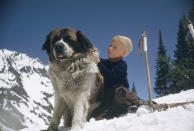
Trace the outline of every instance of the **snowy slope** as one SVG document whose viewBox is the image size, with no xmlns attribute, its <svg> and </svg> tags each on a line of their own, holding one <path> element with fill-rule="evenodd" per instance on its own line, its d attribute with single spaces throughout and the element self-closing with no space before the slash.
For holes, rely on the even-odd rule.
<svg viewBox="0 0 194 131">
<path fill-rule="evenodd" d="M 20 53 L 4 49 L 0 51 L 0 108 L 0 130 L 9 130 L 7 129 L 17 130 L 25 128 L 29 126 L 29 125 L 33 125 L 37 124 L 44 125 L 49 124 L 49 120 L 50 120 L 53 108 L 53 89 L 50 81 L 48 77 L 47 70 L 48 67 L 42 64 L 39 59 L 34 59 L 29 57 L 25 54 Z"/>
<path fill-rule="evenodd" d="M 103 120 L 99 121 L 91 120 L 87 123 L 86 122 L 84 129 L 81 131 L 194 131 L 194 105 L 190 104 L 191 105 L 186 105 L 186 107 L 185 108 L 181 107 L 177 107 L 169 109 L 165 111 L 150 113 L 144 108 L 140 108 L 135 114 L 128 114 L 125 116 L 118 118 L 117 118 L 110 120 Z M 159 103 L 168 103 L 181 102 L 185 102 L 194 101 L 194 89 L 186 91 L 183 91 L 180 93 L 172 95 L 173 94 L 163 97 L 153 100 Z"/>
<path fill-rule="evenodd" d="M 115 118 L 110 120 L 105 120 L 95 121 L 94 119 L 90 119 L 90 121 L 85 124 L 84 128 L 79 130 L 80 131 L 194 131 L 194 105 L 190 104 L 183 107 L 177 107 L 169 109 L 166 111 L 157 112 L 150 113 L 144 108 L 139 108 L 137 112 L 134 114 L 126 114 L 126 115 L 119 118 Z M 154 100 L 158 102 L 159 103 L 169 103 L 190 101 L 194 101 L 194 89 L 186 91 L 183 91 L 177 94 L 165 96 Z M 41 125 L 37 126 L 38 125 L 33 125 L 29 128 L 27 128 L 20 131 L 37 131 L 42 129 L 46 129 L 46 127 Z M 64 130 L 59 130 L 62 131 L 66 131 Z"/>
</svg>

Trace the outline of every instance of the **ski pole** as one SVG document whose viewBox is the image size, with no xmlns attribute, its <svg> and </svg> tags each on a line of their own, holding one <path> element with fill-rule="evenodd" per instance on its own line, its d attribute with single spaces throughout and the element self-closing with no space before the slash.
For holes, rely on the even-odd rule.
<svg viewBox="0 0 194 131">
<path fill-rule="evenodd" d="M 188 27 L 193 38 L 194 41 L 194 28 L 192 24 L 191 20 L 188 20 Z"/>
<path fill-rule="evenodd" d="M 147 78 L 148 87 L 149 95 L 149 101 L 151 102 L 152 101 L 151 88 L 150 76 L 149 69 L 148 59 L 147 52 L 147 39 L 146 32 L 145 29 L 142 33 L 142 35 L 139 42 L 139 56 L 142 56 L 142 48 L 144 48 L 145 62 L 146 66 Z"/>
</svg>

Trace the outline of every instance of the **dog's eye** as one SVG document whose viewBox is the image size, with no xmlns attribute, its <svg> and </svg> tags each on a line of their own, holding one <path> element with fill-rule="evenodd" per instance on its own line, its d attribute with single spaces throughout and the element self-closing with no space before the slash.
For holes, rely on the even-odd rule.
<svg viewBox="0 0 194 131">
<path fill-rule="evenodd" d="M 52 43 L 54 43 L 58 41 L 59 41 L 60 38 L 58 37 L 54 37 L 52 41 Z"/>
<path fill-rule="evenodd" d="M 71 41 L 71 36 L 66 36 L 62 38 L 64 39 L 62 40 L 67 41 Z"/>
<path fill-rule="evenodd" d="M 67 37 L 63 37 L 63 41 L 68 43 L 72 46 L 74 46 L 76 42 L 70 38 L 72 37 L 70 36 L 65 36 Z"/>
</svg>

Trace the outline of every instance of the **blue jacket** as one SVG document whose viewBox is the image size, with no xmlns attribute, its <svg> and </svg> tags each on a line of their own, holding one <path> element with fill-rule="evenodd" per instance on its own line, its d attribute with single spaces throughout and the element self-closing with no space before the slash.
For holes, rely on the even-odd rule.
<svg viewBox="0 0 194 131">
<path fill-rule="evenodd" d="M 99 69 L 104 78 L 104 89 L 109 88 L 115 88 L 115 86 L 121 85 L 121 84 L 127 88 L 129 88 L 129 85 L 127 77 L 127 65 L 125 61 L 121 60 L 114 62 L 111 61 L 107 59 L 101 59 L 99 63 L 98 64 Z"/>
</svg>

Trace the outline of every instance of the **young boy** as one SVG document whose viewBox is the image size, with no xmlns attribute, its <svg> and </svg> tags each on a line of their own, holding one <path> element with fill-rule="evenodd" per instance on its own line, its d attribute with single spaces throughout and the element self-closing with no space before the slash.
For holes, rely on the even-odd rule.
<svg viewBox="0 0 194 131">
<path fill-rule="evenodd" d="M 132 51 L 132 43 L 130 39 L 124 36 L 118 36 L 120 35 L 113 37 L 108 49 L 108 55 L 109 59 L 100 59 L 96 56 L 94 56 L 96 62 L 98 66 L 100 71 L 104 78 L 104 92 L 106 95 L 105 97 L 108 99 L 112 99 L 114 94 L 115 88 L 121 85 L 125 86 L 127 89 L 129 86 L 127 78 L 127 65 L 125 61 L 122 59 L 126 56 Z"/>
<path fill-rule="evenodd" d="M 102 104 L 107 106 L 111 104 L 123 106 L 128 108 L 133 105 L 140 105 L 141 103 L 141 99 L 136 96 L 135 94 L 130 92 L 128 88 L 129 88 L 129 85 L 127 77 L 127 65 L 123 58 L 127 56 L 132 50 L 133 49 L 132 42 L 128 37 L 117 35 L 118 36 L 114 36 L 109 46 L 108 51 L 108 55 L 109 59 L 99 59 L 94 53 L 93 56 L 98 66 L 100 71 L 104 78 L 104 92 L 103 90 L 104 96 L 102 102 Z"/>
</svg>

